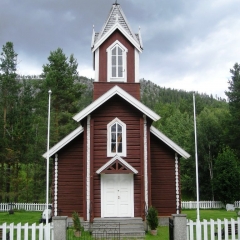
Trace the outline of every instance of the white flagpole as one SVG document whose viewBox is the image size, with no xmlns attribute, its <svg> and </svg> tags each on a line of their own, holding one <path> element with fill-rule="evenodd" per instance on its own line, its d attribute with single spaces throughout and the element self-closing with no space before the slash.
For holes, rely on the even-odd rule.
<svg viewBox="0 0 240 240">
<path fill-rule="evenodd" d="M 200 221 L 199 206 L 199 190 L 198 173 L 198 162 L 197 145 L 197 135 L 196 122 L 196 118 L 195 101 L 195 92 L 193 92 L 193 98 L 194 114 L 194 125 L 195 141 L 195 157 L 196 173 L 196 186 L 197 202 L 197 220 Z"/>
<path fill-rule="evenodd" d="M 48 213 L 49 197 L 49 151 L 50 129 L 50 113 L 51 97 L 51 93 L 52 93 L 50 89 L 48 92 L 49 93 L 49 97 L 48 112 L 48 123 L 47 140 L 47 159 L 46 176 L 46 206 L 47 212 L 46 221 L 46 225 L 48 225 L 48 221 L 49 221 L 48 217 Z"/>
</svg>

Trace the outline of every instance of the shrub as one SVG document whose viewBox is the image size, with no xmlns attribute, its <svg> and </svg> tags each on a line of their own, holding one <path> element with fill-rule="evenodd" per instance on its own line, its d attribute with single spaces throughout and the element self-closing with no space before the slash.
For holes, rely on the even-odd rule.
<svg viewBox="0 0 240 240">
<path fill-rule="evenodd" d="M 157 228 L 159 224 L 158 219 L 158 213 L 157 209 L 152 206 L 150 206 L 148 210 L 147 219 L 148 224 L 151 229 L 152 230 L 158 229 Z"/>
</svg>

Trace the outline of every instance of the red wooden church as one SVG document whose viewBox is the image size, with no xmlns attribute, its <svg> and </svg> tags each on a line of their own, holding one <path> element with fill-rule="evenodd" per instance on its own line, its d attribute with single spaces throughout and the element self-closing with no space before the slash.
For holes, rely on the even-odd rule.
<svg viewBox="0 0 240 240">
<path fill-rule="evenodd" d="M 49 150 L 49 156 L 53 158 L 55 173 L 53 177 L 53 212 L 56 217 L 61 210 L 61 215 L 66 215 L 70 217 L 73 211 L 77 211 L 84 220 L 91 221 L 95 218 L 102 218 L 139 217 L 145 220 L 145 211 L 151 205 L 157 208 L 160 217 L 165 217 L 180 212 L 180 188 L 179 157 L 189 158 L 189 154 L 158 130 L 152 126 L 153 121 L 158 121 L 161 117 L 140 102 L 139 63 L 139 56 L 143 49 L 140 30 L 136 35 L 131 29 L 119 4 L 114 3 L 108 17 L 101 31 L 97 33 L 93 30 L 91 47 L 93 56 L 95 75 L 93 98 L 93 102 L 72 118 L 79 123 L 80 126 Z M 43 157 L 48 157 L 46 152 Z"/>
</svg>

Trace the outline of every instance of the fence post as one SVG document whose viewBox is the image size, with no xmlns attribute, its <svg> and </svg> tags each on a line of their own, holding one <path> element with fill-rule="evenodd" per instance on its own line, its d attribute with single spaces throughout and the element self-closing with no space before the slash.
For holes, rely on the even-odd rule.
<svg viewBox="0 0 240 240">
<path fill-rule="evenodd" d="M 53 226 L 54 230 L 53 228 L 54 234 L 54 240 L 66 240 L 67 238 L 67 218 L 69 217 L 65 216 L 57 216 L 52 218 L 53 220 Z"/>
<path fill-rule="evenodd" d="M 186 240 L 187 238 L 187 215 L 185 214 L 172 214 L 173 219 L 174 231 L 174 240 Z"/>
</svg>

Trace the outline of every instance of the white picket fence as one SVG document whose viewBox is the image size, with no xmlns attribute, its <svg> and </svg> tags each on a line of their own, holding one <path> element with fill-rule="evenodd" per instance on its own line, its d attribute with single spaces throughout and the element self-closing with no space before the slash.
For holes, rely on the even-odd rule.
<svg viewBox="0 0 240 240">
<path fill-rule="evenodd" d="M 216 209 L 225 208 L 225 206 L 222 202 L 218 201 L 199 201 L 199 208 L 204 209 Z M 196 209 L 197 207 L 197 202 L 195 201 L 182 201 L 181 204 L 181 208 L 184 209 Z M 237 201 L 233 203 L 235 208 L 240 208 L 240 201 Z"/>
<path fill-rule="evenodd" d="M 46 204 L 44 203 L 12 203 L 13 205 L 12 209 L 31 211 L 42 211 L 46 208 Z M 225 208 L 225 206 L 222 202 L 218 201 L 199 201 L 199 208 L 204 209 L 216 209 Z M 197 207 L 197 202 L 195 201 L 182 201 L 181 204 L 181 208 L 184 209 L 196 209 Z M 10 209 L 11 208 L 9 203 L 0 203 L 0 212 L 3 211 L 9 211 Z M 240 208 L 240 201 L 236 201 L 234 204 L 235 209 L 236 208 Z"/>
<path fill-rule="evenodd" d="M 46 208 L 46 204 L 44 203 L 11 203 L 12 204 L 12 208 L 14 209 L 20 210 L 33 211 L 42 211 Z M 0 203 L 0 211 L 9 211 L 11 208 L 11 207 L 10 203 L 4 203 Z"/>
<path fill-rule="evenodd" d="M 8 226 L 5 222 L 4 224 L 0 225 L 0 229 L 2 229 L 2 240 L 8 240 L 6 239 L 12 240 L 16 240 L 14 239 L 21 240 L 21 239 L 28 240 L 54 240 L 53 236 L 53 224 L 51 223 L 45 225 L 42 223 L 38 225 L 35 223 L 31 225 L 28 225 L 28 223 L 21 225 L 21 223 L 16 224 L 15 226 L 13 222 L 9 225 Z M 9 236 L 8 238 L 6 237 Z"/>
<path fill-rule="evenodd" d="M 194 222 L 190 219 L 187 223 L 187 240 L 208 240 L 223 239 L 227 240 L 229 239 L 236 240 L 240 240 L 240 228 L 240 218 L 236 219 L 238 220 L 231 219 L 231 220 L 224 219 L 224 221 L 223 221 L 219 219 L 215 221 L 211 219 L 210 221 L 204 220 L 203 221 L 203 222 L 198 221 Z M 229 234 L 229 230 L 230 228 L 230 232 Z"/>
</svg>

